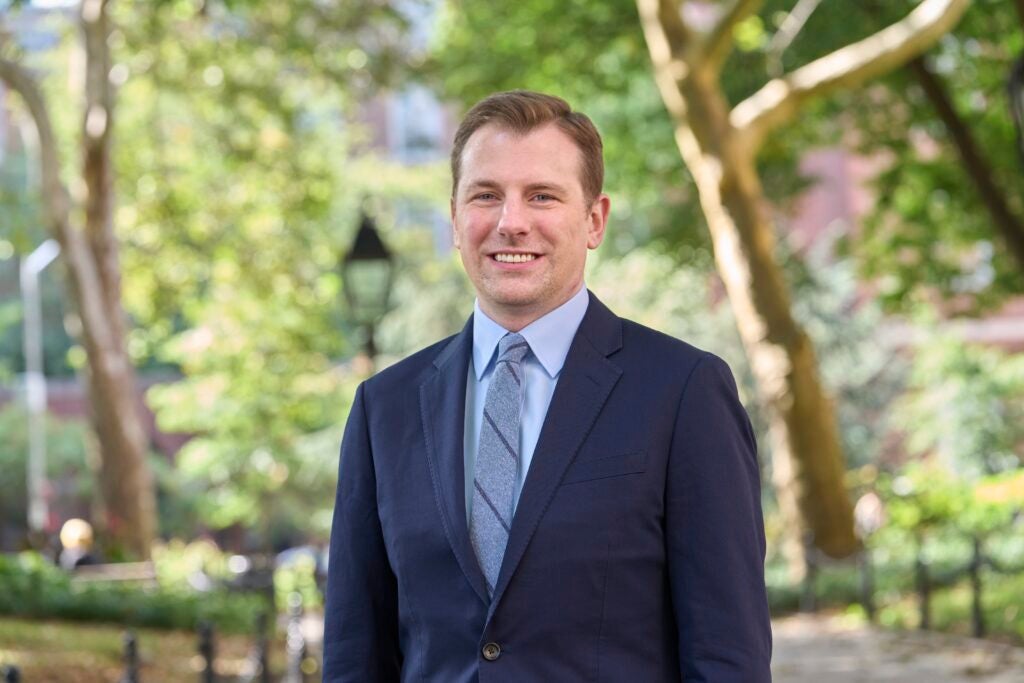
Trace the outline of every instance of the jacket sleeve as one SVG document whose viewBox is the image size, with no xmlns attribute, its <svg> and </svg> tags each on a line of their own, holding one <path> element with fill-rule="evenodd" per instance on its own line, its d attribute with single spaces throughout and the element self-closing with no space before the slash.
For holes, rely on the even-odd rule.
<svg viewBox="0 0 1024 683">
<path fill-rule="evenodd" d="M 754 435 L 748 417 L 739 400 L 734 379 L 726 362 L 707 353 L 692 371 L 680 401 L 672 441 L 666 488 L 666 542 L 672 599 L 678 630 L 681 676 L 686 683 L 769 683 L 772 640 L 764 578 L 765 538 L 760 496 L 760 479 Z"/>
<path fill-rule="evenodd" d="M 377 490 L 365 402 L 365 383 L 357 389 L 342 441 L 337 489 L 330 545 L 325 611 L 323 682 L 328 683 L 388 683 L 400 680 L 401 654 L 398 640 L 397 585 L 386 552 L 377 505 Z"/>
</svg>

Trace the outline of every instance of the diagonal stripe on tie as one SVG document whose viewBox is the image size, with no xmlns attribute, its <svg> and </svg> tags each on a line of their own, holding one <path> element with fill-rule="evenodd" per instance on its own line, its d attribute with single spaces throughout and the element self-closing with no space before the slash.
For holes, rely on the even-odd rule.
<svg viewBox="0 0 1024 683">
<path fill-rule="evenodd" d="M 504 446 L 514 461 L 518 462 L 518 455 L 517 450 L 513 447 L 502 433 L 501 430 L 485 408 L 484 413 L 485 420 Z"/>
<path fill-rule="evenodd" d="M 509 533 L 510 529 L 509 525 L 503 518 L 501 513 L 497 509 L 486 492 L 478 481 L 473 481 L 476 489 L 506 532 Z"/>
</svg>

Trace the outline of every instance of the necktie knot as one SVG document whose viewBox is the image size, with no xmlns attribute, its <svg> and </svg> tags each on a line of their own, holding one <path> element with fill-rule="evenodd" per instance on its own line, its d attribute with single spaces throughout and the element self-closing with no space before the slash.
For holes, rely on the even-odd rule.
<svg viewBox="0 0 1024 683">
<path fill-rule="evenodd" d="M 499 362 L 505 361 L 518 365 L 529 350 L 529 346 L 523 336 L 517 333 L 508 333 L 499 341 L 498 358 Z"/>
</svg>

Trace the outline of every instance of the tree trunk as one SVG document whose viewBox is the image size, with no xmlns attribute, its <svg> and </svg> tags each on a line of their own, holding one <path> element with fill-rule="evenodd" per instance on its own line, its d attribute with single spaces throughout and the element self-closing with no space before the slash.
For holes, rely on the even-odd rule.
<svg viewBox="0 0 1024 683">
<path fill-rule="evenodd" d="M 71 227 L 69 195 L 61 181 L 58 148 L 42 92 L 26 68 L 0 57 L 0 79 L 22 96 L 39 133 L 43 207 L 49 229 L 61 245 L 70 288 L 82 325 L 82 339 L 88 359 L 87 380 L 94 428 L 100 448 L 101 472 L 100 487 L 104 505 L 106 531 L 114 546 L 135 557 L 148 558 L 156 528 L 156 510 L 153 478 L 146 460 L 146 437 L 138 407 L 135 374 L 126 350 L 124 313 L 120 301 L 120 271 L 112 221 L 113 199 L 110 160 L 112 97 L 109 75 L 107 0 L 85 0 L 80 10 L 85 49 L 86 110 L 83 121 L 81 202 L 85 219 L 84 231 Z"/>
<path fill-rule="evenodd" d="M 85 109 L 82 126 L 82 167 L 85 240 L 79 248 L 87 251 L 82 260 L 91 260 L 96 281 L 94 286 L 85 286 L 82 278 L 73 272 L 81 303 L 87 298 L 93 299 L 84 309 L 103 311 L 101 316 L 82 316 L 83 336 L 89 360 L 87 379 L 92 408 L 92 418 L 102 450 L 101 481 L 108 533 L 134 555 L 148 557 L 156 528 L 156 514 L 153 477 L 147 462 L 147 442 L 138 408 L 136 375 L 127 352 L 124 312 L 121 305 L 120 268 L 112 217 L 114 201 L 111 164 L 111 134 L 113 127 L 113 94 L 109 76 L 111 65 L 108 43 L 110 31 L 107 0 L 85 0 L 81 6 L 81 26 L 85 51 Z"/>
<path fill-rule="evenodd" d="M 845 468 L 833 407 L 821 385 L 813 345 L 805 332 L 792 317 L 789 292 L 774 256 L 774 232 L 765 213 L 766 204 L 751 152 L 738 144 L 739 138 L 728 121 L 729 109 L 715 78 L 697 70 L 682 85 L 680 91 L 686 105 L 687 119 L 676 122 L 676 135 L 681 153 L 697 184 L 702 208 L 711 231 L 717 266 L 725 284 L 751 366 L 768 411 L 773 459 L 773 482 L 787 531 L 786 554 L 795 575 L 803 571 L 803 537 L 809 532 L 817 546 L 834 557 L 849 555 L 858 547 L 853 530 L 852 508 L 843 479 Z"/>
</svg>

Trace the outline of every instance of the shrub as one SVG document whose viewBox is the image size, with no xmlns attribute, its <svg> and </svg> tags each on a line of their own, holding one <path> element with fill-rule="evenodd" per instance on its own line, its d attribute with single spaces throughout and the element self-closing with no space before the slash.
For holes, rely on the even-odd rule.
<svg viewBox="0 0 1024 683">
<path fill-rule="evenodd" d="M 209 621 L 219 630 L 227 632 L 250 632 L 260 611 L 266 607 L 260 596 L 223 591 L 199 592 L 177 583 L 150 588 L 127 584 L 103 583 L 80 585 L 71 582 L 69 575 L 35 552 L 26 552 L 15 555 L 0 555 L 0 614 L 34 618 L 53 618 L 90 621 L 100 621 L 159 628 L 195 629 L 201 621 Z"/>
</svg>

